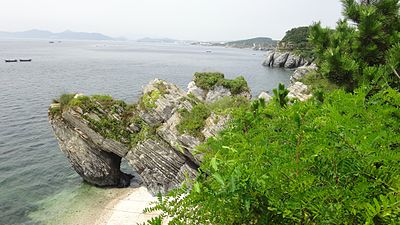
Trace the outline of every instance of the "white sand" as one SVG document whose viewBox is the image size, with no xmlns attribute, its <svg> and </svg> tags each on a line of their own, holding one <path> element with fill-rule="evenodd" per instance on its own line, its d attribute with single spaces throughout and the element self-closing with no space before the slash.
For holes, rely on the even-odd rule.
<svg viewBox="0 0 400 225">
<path fill-rule="evenodd" d="M 159 214 L 154 212 L 150 213 L 143 213 L 143 210 L 147 207 L 149 207 L 151 202 L 157 201 L 157 198 L 152 196 L 144 186 L 139 188 L 133 188 L 129 191 L 127 195 L 119 197 L 108 204 L 104 210 L 99 211 L 98 218 L 96 222 L 97 225 L 135 225 L 138 223 L 144 223 L 150 219 L 159 215 Z"/>
</svg>

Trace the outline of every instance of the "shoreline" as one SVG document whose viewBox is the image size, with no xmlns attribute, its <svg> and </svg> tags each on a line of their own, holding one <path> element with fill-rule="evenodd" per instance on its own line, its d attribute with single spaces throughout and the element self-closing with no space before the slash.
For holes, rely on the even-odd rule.
<svg viewBox="0 0 400 225">
<path fill-rule="evenodd" d="M 141 224 L 146 222 L 152 218 L 157 216 L 160 214 L 155 212 L 147 213 L 143 213 L 143 210 L 147 207 L 149 207 L 151 202 L 157 201 L 157 197 L 152 196 L 149 192 L 146 187 L 141 186 L 137 188 L 128 188 L 127 192 L 123 193 L 115 198 L 109 202 L 101 212 L 100 217 L 95 221 L 95 225 L 114 225 Z"/>
</svg>

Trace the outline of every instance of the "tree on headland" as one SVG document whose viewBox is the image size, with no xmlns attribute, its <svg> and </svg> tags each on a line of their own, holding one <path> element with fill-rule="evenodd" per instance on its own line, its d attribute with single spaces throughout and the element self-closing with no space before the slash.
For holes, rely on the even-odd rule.
<svg viewBox="0 0 400 225">
<path fill-rule="evenodd" d="M 311 27 L 310 36 L 310 40 L 314 48 L 317 59 L 317 63 L 320 67 L 320 72 L 329 79 L 337 84 L 344 86 L 347 90 L 351 91 L 362 84 L 369 84 L 377 86 L 387 85 L 400 90 L 400 77 L 398 76 L 400 69 L 400 31 L 399 0 L 362 1 L 359 3 L 354 0 L 342 0 L 344 7 L 343 14 L 345 18 L 339 21 L 335 30 L 324 28 L 318 23 Z"/>
</svg>

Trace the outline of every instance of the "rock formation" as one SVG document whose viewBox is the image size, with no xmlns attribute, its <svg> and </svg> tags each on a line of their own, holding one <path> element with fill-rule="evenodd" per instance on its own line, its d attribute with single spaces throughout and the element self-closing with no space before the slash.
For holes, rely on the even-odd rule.
<svg viewBox="0 0 400 225">
<path fill-rule="evenodd" d="M 290 52 L 281 52 L 276 50 L 272 50 L 267 52 L 265 61 L 263 63 L 264 66 L 279 68 L 284 68 L 291 69 L 310 64 L 304 58 L 296 55 Z"/>
<path fill-rule="evenodd" d="M 294 84 L 288 87 L 288 92 L 289 90 L 288 97 L 288 98 L 293 98 L 297 99 L 301 101 L 304 101 L 312 97 L 308 88 L 308 86 L 300 82 L 295 82 Z"/>
<path fill-rule="evenodd" d="M 138 105 L 129 105 L 106 96 L 95 96 L 89 97 L 80 95 L 64 96 L 49 107 L 49 120 L 60 145 L 60 149 L 65 153 L 74 169 L 86 182 L 99 186 L 128 186 L 132 176 L 120 171 L 121 158 L 125 158 L 138 174 L 146 187 L 154 194 L 159 193 L 165 193 L 181 184 L 188 177 L 196 177 L 197 169 L 202 159 L 201 155 L 195 153 L 195 147 L 203 142 L 205 138 L 213 136 L 223 129 L 229 119 L 229 115 L 221 115 L 211 112 L 205 120 L 199 136 L 184 132 L 178 131 L 177 127 L 182 121 L 181 111 L 190 111 L 199 104 L 206 104 L 214 102 L 224 96 L 234 96 L 230 90 L 221 86 L 216 86 L 207 91 L 198 87 L 194 81 L 189 84 L 189 92 L 186 93 L 175 85 L 155 78 L 144 89 Z M 249 91 L 234 94 L 250 99 Z"/>
<path fill-rule="evenodd" d="M 290 78 L 290 83 L 293 84 L 296 82 L 300 81 L 305 75 L 313 71 L 315 71 L 317 70 L 317 66 L 313 63 L 307 66 L 302 66 L 297 68 L 294 72 Z"/>
</svg>

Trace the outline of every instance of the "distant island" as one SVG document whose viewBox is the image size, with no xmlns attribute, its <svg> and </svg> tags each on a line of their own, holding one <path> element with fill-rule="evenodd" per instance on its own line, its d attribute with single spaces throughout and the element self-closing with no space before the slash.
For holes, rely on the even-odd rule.
<svg viewBox="0 0 400 225">
<path fill-rule="evenodd" d="M 168 38 L 156 38 L 144 37 L 146 38 L 142 38 L 135 41 L 140 42 L 157 43 L 175 43 L 180 42 L 182 41 Z"/>
<path fill-rule="evenodd" d="M 252 48 L 256 50 L 267 50 L 275 48 L 278 42 L 278 41 L 272 39 L 267 37 L 257 37 L 255 38 L 243 40 L 234 41 L 225 43 L 226 48 L 227 47 L 242 48 Z"/>
<path fill-rule="evenodd" d="M 58 33 L 54 33 L 49 31 L 43 30 L 33 29 L 31 30 L 19 32 L 10 32 L 0 31 L 0 39 L 3 38 L 21 38 L 44 39 L 60 39 L 81 40 L 119 40 L 100 33 L 77 32 L 72 31 L 68 30 Z"/>
<path fill-rule="evenodd" d="M 277 40 L 274 40 L 268 37 L 257 37 L 255 38 L 226 42 L 195 42 L 191 43 L 194 45 L 213 46 L 220 46 L 234 48 L 250 48 L 256 50 L 269 50 L 273 49 L 277 46 L 278 42 Z"/>
<path fill-rule="evenodd" d="M 191 44 L 196 41 L 190 40 L 181 40 L 169 38 L 154 38 L 146 37 L 144 38 L 139 39 L 135 40 L 138 42 L 147 43 L 159 43 L 176 44 Z"/>
</svg>

